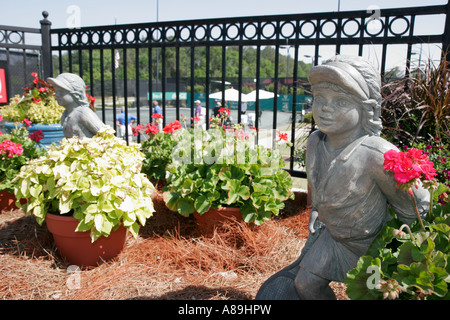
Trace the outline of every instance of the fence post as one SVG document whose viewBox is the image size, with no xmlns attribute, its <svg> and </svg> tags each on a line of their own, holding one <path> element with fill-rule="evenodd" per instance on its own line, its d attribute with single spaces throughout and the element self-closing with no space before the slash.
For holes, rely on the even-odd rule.
<svg viewBox="0 0 450 320">
<path fill-rule="evenodd" d="M 51 44 L 50 30 L 51 26 L 51 22 L 47 19 L 48 15 L 49 15 L 47 11 L 43 11 L 42 14 L 44 19 L 40 20 L 41 27 L 42 49 L 42 55 L 41 59 L 42 63 L 42 78 L 45 79 L 53 75 L 52 68 Z"/>
</svg>

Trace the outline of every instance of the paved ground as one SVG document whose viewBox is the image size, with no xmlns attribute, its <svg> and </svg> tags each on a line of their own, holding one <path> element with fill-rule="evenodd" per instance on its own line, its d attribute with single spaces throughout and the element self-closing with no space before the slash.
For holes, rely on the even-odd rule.
<svg viewBox="0 0 450 320">
<path fill-rule="evenodd" d="M 259 125 L 260 129 L 272 129 L 273 125 L 273 111 L 263 111 L 262 114 L 260 126 Z M 277 112 L 277 128 L 281 128 L 290 124 L 291 112 Z M 99 116 L 106 124 L 113 125 L 113 112 L 112 108 L 106 108 L 106 116 L 104 120 L 102 117 L 102 113 L 101 109 L 97 109 L 97 113 Z M 150 122 L 149 119 L 149 108 L 143 106 L 140 110 L 140 123 L 143 124 Z M 176 112 L 175 108 L 166 108 L 166 123 L 170 123 L 176 119 Z M 231 110 L 231 118 L 233 123 L 236 123 L 238 118 L 237 110 Z M 190 118 L 190 108 L 180 108 L 180 113 L 185 115 Z M 128 112 L 136 116 L 136 108 L 130 108 Z M 120 108 L 116 108 L 116 114 L 120 113 Z M 213 114 L 212 108 L 210 114 Z"/>
</svg>

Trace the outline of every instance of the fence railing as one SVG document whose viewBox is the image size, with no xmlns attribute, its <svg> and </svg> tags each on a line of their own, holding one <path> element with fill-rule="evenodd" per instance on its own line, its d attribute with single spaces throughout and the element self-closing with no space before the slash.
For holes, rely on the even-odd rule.
<svg viewBox="0 0 450 320">
<path fill-rule="evenodd" d="M 5 69 L 7 90 L 7 98 L 11 97 L 16 93 L 20 92 L 27 83 L 30 77 L 30 72 L 38 72 L 45 75 L 50 75 L 52 71 L 51 68 L 51 49 L 49 41 L 50 37 L 50 21 L 47 19 L 48 13 L 43 11 L 43 18 L 40 22 L 42 29 L 0 25 L 0 68 Z"/>
<path fill-rule="evenodd" d="M 133 100 L 139 122 L 144 119 L 143 111 L 148 107 L 146 117 L 152 115 L 151 100 L 155 93 L 162 93 L 160 99 L 165 122 L 169 111 L 168 103 L 172 103 L 175 118 L 180 119 L 182 108 L 187 104 L 189 116 L 194 117 L 194 99 L 199 92 L 205 96 L 217 89 L 224 91 L 229 84 L 241 92 L 247 85 L 259 89 L 265 88 L 269 82 L 274 93 L 279 94 L 283 88 L 291 96 L 289 114 L 290 127 L 286 128 L 286 119 L 279 109 L 280 99 L 273 99 L 272 120 L 262 125 L 276 131 L 281 127 L 290 132 L 292 145 L 290 150 L 289 171 L 295 177 L 306 177 L 305 171 L 295 168 L 296 129 L 299 94 L 303 94 L 308 88 L 305 73 L 311 65 L 301 60 L 302 56 L 311 58 L 311 64 L 318 64 L 326 49 L 333 54 L 345 52 L 347 48 L 356 49 L 354 54 L 364 55 L 367 48 L 375 47 L 379 49 L 379 70 L 383 77 L 387 71 L 390 46 L 402 45 L 404 52 L 404 69 L 409 72 L 414 45 L 435 44 L 446 52 L 450 43 L 450 33 L 449 4 L 406 8 L 357 11 L 282 15 L 181 21 L 87 27 L 76 29 L 49 29 L 49 46 L 42 46 L 44 66 L 43 73 L 45 77 L 54 73 L 75 72 L 84 78 L 91 94 L 101 99 L 103 121 L 112 121 L 106 111 L 110 101 L 112 108 L 112 119 L 114 127 L 119 94 L 126 113 L 130 112 L 128 103 Z M 424 34 L 416 32 L 416 26 L 421 17 L 443 17 L 443 31 L 432 34 Z M 254 107 L 256 128 L 260 127 L 260 93 L 256 90 L 256 102 Z M 212 114 L 212 102 L 206 97 L 204 104 L 207 120 Z M 239 97 L 236 122 L 241 122 L 241 101 Z M 165 94 L 171 90 L 174 94 L 174 100 L 168 101 Z M 268 54 L 272 63 L 268 72 L 265 59 Z M 131 91 L 128 87 L 130 78 L 136 84 Z M 181 98 L 183 92 L 189 93 L 188 102 Z M 248 83 L 247 78 L 254 78 L 254 84 Z M 111 92 L 112 97 L 106 96 L 106 92 Z M 222 105 L 226 102 L 222 95 Z M 140 82 L 147 84 L 145 89 Z M 172 84 L 168 90 L 168 83 Z"/>
</svg>

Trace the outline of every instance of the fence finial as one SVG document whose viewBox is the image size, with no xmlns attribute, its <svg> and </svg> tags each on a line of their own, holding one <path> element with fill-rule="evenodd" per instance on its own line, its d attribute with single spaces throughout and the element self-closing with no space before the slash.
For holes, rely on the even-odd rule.
<svg viewBox="0 0 450 320">
<path fill-rule="evenodd" d="M 46 18 L 50 15 L 49 14 L 47 11 L 43 11 L 42 14 L 42 15 L 44 19 L 39 22 L 42 24 L 51 24 L 51 22 Z"/>
</svg>

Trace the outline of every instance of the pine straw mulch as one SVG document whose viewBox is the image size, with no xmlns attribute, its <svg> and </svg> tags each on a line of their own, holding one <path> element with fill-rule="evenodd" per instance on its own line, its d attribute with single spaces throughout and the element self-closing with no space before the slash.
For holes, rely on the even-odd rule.
<svg viewBox="0 0 450 320">
<path fill-rule="evenodd" d="M 296 259 L 302 248 L 308 235 L 307 224 L 309 212 L 304 194 L 297 194 L 296 200 L 287 200 L 285 209 L 279 216 L 259 227 L 231 220 L 218 227 L 211 236 L 198 234 L 194 218 L 185 218 L 168 210 L 164 204 L 160 193 L 153 198 L 156 212 L 141 229 L 137 240 L 129 234 L 125 248 L 117 258 L 90 269 L 70 274 L 67 264 L 59 257 L 51 236 L 44 224 L 39 227 L 34 218 L 25 216 L 20 209 L 0 214 L 0 300 L 94 300 L 153 299 L 239 300 L 253 299 L 262 283 L 270 276 Z M 332 282 L 331 286 L 340 300 L 347 300 L 344 284 Z"/>
</svg>

